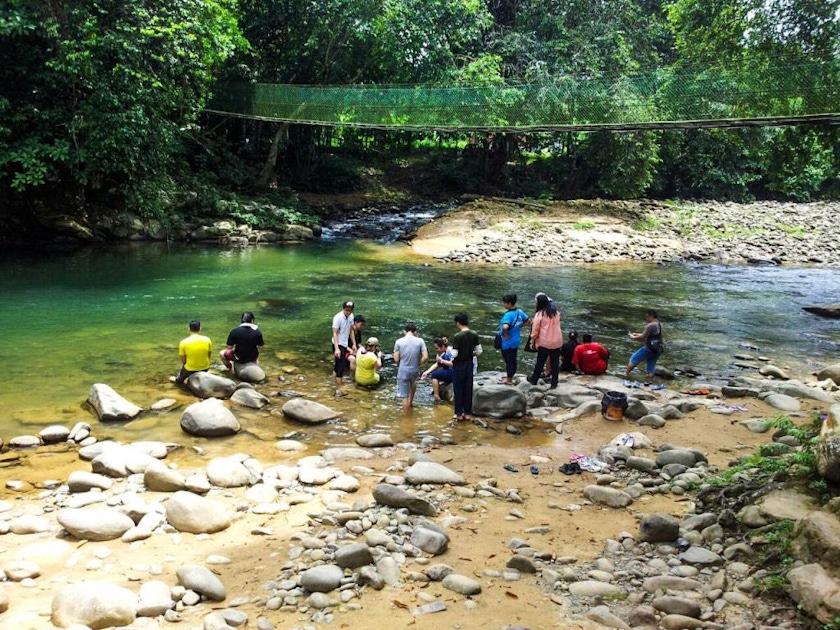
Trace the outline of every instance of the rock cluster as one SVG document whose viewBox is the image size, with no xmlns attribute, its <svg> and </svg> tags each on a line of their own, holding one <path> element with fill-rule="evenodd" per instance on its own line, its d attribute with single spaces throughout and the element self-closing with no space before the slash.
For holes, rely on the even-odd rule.
<svg viewBox="0 0 840 630">
<path fill-rule="evenodd" d="M 585 225 L 554 222 L 535 213 L 533 219 L 516 226 L 503 226 L 478 243 L 438 256 L 444 262 L 482 262 L 513 265 L 566 262 L 585 263 L 621 260 L 650 261 L 696 260 L 758 264 L 840 264 L 840 230 L 835 219 L 838 209 L 838 203 L 822 202 L 805 204 L 772 202 L 741 204 L 725 202 L 678 202 L 671 204 L 656 202 L 599 202 L 596 212 L 621 216 L 635 227 L 613 220 Z"/>
</svg>

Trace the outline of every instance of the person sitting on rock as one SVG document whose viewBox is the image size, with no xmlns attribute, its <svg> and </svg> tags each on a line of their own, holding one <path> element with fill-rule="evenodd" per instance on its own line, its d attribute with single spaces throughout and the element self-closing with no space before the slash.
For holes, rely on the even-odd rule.
<svg viewBox="0 0 840 630">
<path fill-rule="evenodd" d="M 575 347 L 572 363 L 575 369 L 583 374 L 592 375 L 599 375 L 606 372 L 610 355 L 609 351 L 601 344 L 593 342 L 593 338 L 591 334 L 583 334 L 583 343 Z"/>
<path fill-rule="evenodd" d="M 447 345 L 447 339 L 440 337 L 434 338 L 434 346 L 436 353 L 435 363 L 421 375 L 420 380 L 424 380 L 430 376 L 433 390 L 434 404 L 441 404 L 445 402 L 442 398 L 440 392 L 440 383 L 452 383 L 453 377 L 452 358 L 452 354 Z"/>
<path fill-rule="evenodd" d="M 560 353 L 560 367 L 559 369 L 561 373 L 568 373 L 574 371 L 573 357 L 576 349 L 578 346 L 578 331 L 571 331 L 568 335 L 568 340 L 561 346 Z"/>
<path fill-rule="evenodd" d="M 190 375 L 197 372 L 207 371 L 210 367 L 210 360 L 212 349 L 212 341 L 207 337 L 200 334 L 201 325 L 199 320 L 192 320 L 189 324 L 189 336 L 179 342 L 179 354 L 181 362 L 181 367 L 178 375 L 173 379 L 176 384 L 183 384 Z"/>
<path fill-rule="evenodd" d="M 227 370 L 234 370 L 234 363 L 244 364 L 249 363 L 258 363 L 259 349 L 265 346 L 262 333 L 254 322 L 254 313 L 247 311 L 241 315 L 241 324 L 230 332 L 227 339 L 226 349 L 221 351 L 220 356 Z"/>
<path fill-rule="evenodd" d="M 379 385 L 381 378 L 379 372 L 382 366 L 381 353 L 379 346 L 379 340 L 375 337 L 369 337 L 363 347 L 359 349 L 355 357 L 355 374 L 354 379 L 357 384 L 369 388 L 373 388 Z"/>
</svg>

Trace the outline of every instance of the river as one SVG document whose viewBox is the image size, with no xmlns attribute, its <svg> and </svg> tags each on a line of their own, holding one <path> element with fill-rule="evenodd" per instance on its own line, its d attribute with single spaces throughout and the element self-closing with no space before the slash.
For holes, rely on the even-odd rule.
<svg viewBox="0 0 840 630">
<path fill-rule="evenodd" d="M 179 432 L 180 411 L 194 399 L 168 382 L 178 368 L 177 345 L 192 318 L 198 318 L 218 351 L 243 310 L 254 311 L 267 343 L 261 361 L 269 376 L 262 390 L 274 398 L 270 411 L 235 410 L 246 431 L 225 443 L 225 450 L 272 451 L 275 438 L 297 431 L 316 449 L 325 444 L 349 444 L 357 432 L 380 428 L 400 439 L 414 440 L 428 434 L 460 440 L 493 440 L 491 433 L 475 427 L 449 428 L 451 407 L 431 405 L 430 387 L 421 385 L 416 412 L 408 419 L 401 414 L 393 385 L 393 364 L 382 371 L 391 381 L 375 392 L 352 391 L 346 399 L 332 400 L 330 322 L 344 299 L 352 298 L 369 323 L 365 334 L 378 336 L 385 352 L 390 352 L 405 320 L 412 319 L 429 345 L 434 335 L 454 335 L 453 314 L 464 309 L 486 342 L 480 370 L 499 370 L 503 362 L 491 342 L 502 309 L 501 296 L 509 291 L 520 295 L 520 305 L 530 312 L 535 291 L 545 291 L 561 306 L 564 331 L 590 332 L 613 353 L 612 370 L 619 371 L 636 345 L 626 337 L 627 330 L 641 330 L 646 307 L 659 309 L 669 349 L 660 363 L 670 368 L 691 367 L 716 384 L 739 372 L 732 355 L 745 352 L 765 356 L 800 373 L 837 361 L 840 321 L 821 319 L 800 310 L 804 306 L 837 302 L 837 271 L 832 269 L 673 264 L 621 264 L 525 268 L 441 264 L 416 256 L 405 244 L 341 241 L 330 243 L 228 249 L 203 245 L 129 244 L 61 252 L 7 251 L 0 262 L 0 326 L 4 339 L 4 381 L 0 397 L 0 434 L 5 440 L 49 425 L 91 421 L 95 435 L 123 440 L 154 439 L 206 446 L 209 442 Z M 101 426 L 84 406 L 91 384 L 105 382 L 145 409 L 162 397 L 177 398 L 179 406 L 166 413 L 149 412 L 127 424 Z M 289 392 L 302 393 L 342 410 L 344 417 L 323 427 L 301 427 L 285 421 L 277 412 Z M 520 371 L 530 370 L 534 355 L 520 354 Z M 522 443 L 551 439 L 540 429 Z"/>
</svg>

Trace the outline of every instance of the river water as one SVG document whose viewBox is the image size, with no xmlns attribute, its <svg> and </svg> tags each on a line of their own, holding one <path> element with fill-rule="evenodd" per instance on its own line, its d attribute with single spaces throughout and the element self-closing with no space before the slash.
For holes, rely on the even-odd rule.
<svg viewBox="0 0 840 630">
<path fill-rule="evenodd" d="M 669 368 L 690 367 L 714 383 L 740 371 L 731 363 L 736 352 L 764 355 L 801 373 L 838 360 L 840 321 L 821 319 L 803 312 L 801 307 L 837 302 L 837 272 L 833 269 L 637 263 L 529 268 L 498 268 L 476 265 L 444 265 L 415 256 L 406 244 L 340 241 L 326 244 L 248 247 L 237 249 L 181 244 L 134 244 L 60 252 L 6 252 L 0 263 L 0 326 L 4 339 L 3 386 L 0 392 L 0 436 L 6 439 L 56 423 L 70 425 L 79 420 L 92 421 L 95 435 L 123 440 L 154 439 L 206 446 L 212 442 L 181 434 L 178 423 L 182 409 L 194 399 L 167 381 L 178 369 L 177 345 L 192 318 L 199 318 L 218 351 L 243 310 L 253 310 L 267 342 L 261 361 L 270 378 L 261 390 L 277 398 L 269 411 L 235 410 L 246 431 L 224 442 L 223 450 L 271 453 L 275 438 L 297 431 L 316 449 L 326 444 L 349 444 L 358 432 L 382 428 L 399 439 L 414 440 L 427 434 L 459 440 L 493 440 L 491 433 L 475 427 L 449 428 L 450 406 L 432 406 L 429 386 L 421 386 L 416 410 L 409 419 L 402 415 L 393 387 L 394 365 L 384 367 L 387 383 L 375 393 L 358 391 L 339 401 L 332 400 L 330 322 L 344 299 L 352 298 L 369 323 L 365 335 L 377 335 L 388 353 L 407 319 L 415 321 L 423 338 L 454 334 L 453 314 L 464 309 L 486 342 L 480 370 L 499 370 L 503 362 L 490 343 L 502 310 L 501 296 L 509 291 L 521 295 L 520 304 L 530 312 L 535 291 L 545 291 L 561 306 L 564 331 L 590 332 L 613 352 L 612 368 L 619 372 L 636 345 L 626 337 L 627 330 L 641 330 L 645 308 L 659 309 L 669 350 L 660 362 Z M 145 409 L 162 397 L 176 397 L 180 406 L 166 414 L 149 412 L 127 424 L 100 425 L 84 404 L 92 383 L 105 382 Z M 323 427 L 303 427 L 289 423 L 277 413 L 286 392 L 300 392 L 342 410 L 344 417 Z M 551 435 L 542 428 L 519 444 L 543 442 Z M 520 372 L 531 369 L 534 356 L 520 353 Z"/>
</svg>

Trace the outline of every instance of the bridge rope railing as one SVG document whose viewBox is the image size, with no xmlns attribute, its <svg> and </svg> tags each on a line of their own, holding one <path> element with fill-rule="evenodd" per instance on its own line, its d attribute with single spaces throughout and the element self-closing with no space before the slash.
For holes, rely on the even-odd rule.
<svg viewBox="0 0 840 630">
<path fill-rule="evenodd" d="M 203 111 L 223 115 L 289 123 L 392 130 L 465 131 L 508 132 L 626 130 L 812 124 L 840 124 L 840 64 L 815 62 L 754 68 L 657 69 L 629 74 L 564 75 L 550 82 L 477 87 L 424 85 L 301 85 L 250 83 L 219 83 Z"/>
</svg>

